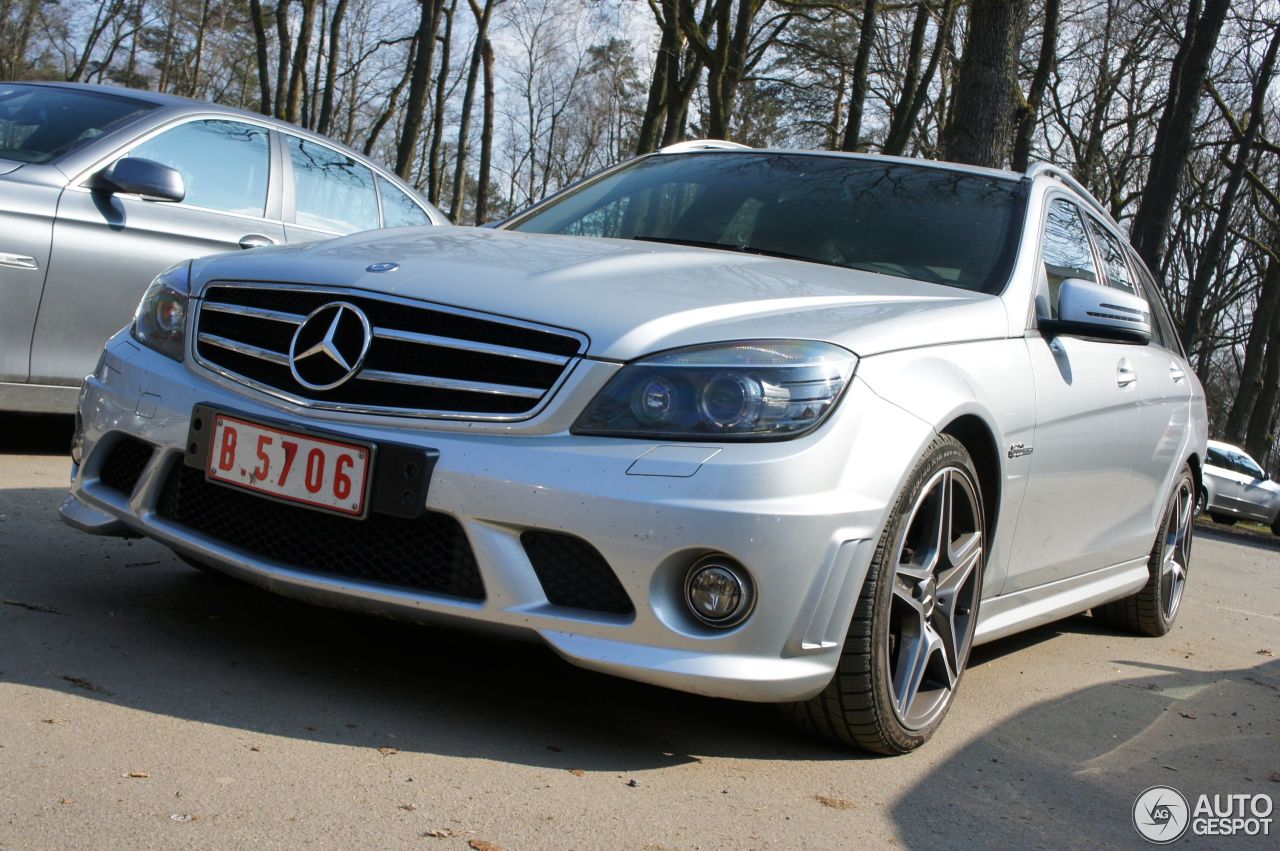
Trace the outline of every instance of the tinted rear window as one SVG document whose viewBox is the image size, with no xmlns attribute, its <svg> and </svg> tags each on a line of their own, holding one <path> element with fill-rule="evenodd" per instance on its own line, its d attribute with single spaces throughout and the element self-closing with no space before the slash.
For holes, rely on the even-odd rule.
<svg viewBox="0 0 1280 851">
<path fill-rule="evenodd" d="M 800 259 L 993 293 L 1003 290 L 1015 251 L 1024 197 L 1019 181 L 929 166 L 817 155 L 735 152 L 710 154 L 662 155 L 646 158 L 570 191 L 505 226 L 519 231 L 681 243 Z"/>
<path fill-rule="evenodd" d="M 59 88 L 5 84 L 0 86 L 0 158 L 27 163 L 44 163 L 69 153 L 156 108 L 154 104 L 106 93 Z"/>
</svg>

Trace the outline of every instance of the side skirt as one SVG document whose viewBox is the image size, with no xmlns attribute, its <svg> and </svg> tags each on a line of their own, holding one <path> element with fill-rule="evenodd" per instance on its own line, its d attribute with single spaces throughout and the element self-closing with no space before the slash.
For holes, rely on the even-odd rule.
<svg viewBox="0 0 1280 851">
<path fill-rule="evenodd" d="M 980 644 L 992 641 L 1082 612 L 1095 606 L 1125 597 L 1140 590 L 1148 580 L 1147 558 L 1143 557 L 1095 571 L 982 601 L 974 642 Z"/>
</svg>

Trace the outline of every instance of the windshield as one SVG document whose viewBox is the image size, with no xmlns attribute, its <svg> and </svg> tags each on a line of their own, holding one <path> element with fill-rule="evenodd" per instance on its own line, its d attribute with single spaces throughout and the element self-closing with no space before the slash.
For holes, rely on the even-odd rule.
<svg viewBox="0 0 1280 851">
<path fill-rule="evenodd" d="M 692 245 L 799 259 L 993 293 L 1003 290 L 1016 249 L 1023 194 L 1017 181 L 936 167 L 835 156 L 750 152 L 650 156 L 569 191 L 503 227 L 517 231 L 617 238 Z"/>
<path fill-rule="evenodd" d="M 106 93 L 61 88 L 5 84 L 0 86 L 0 158 L 26 163 L 45 163 L 74 150 L 156 108 L 154 104 Z"/>
</svg>

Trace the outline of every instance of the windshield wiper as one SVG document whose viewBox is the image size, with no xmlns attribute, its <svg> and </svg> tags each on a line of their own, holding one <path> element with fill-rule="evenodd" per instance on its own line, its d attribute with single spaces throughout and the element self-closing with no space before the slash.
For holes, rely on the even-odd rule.
<svg viewBox="0 0 1280 851">
<path fill-rule="evenodd" d="M 744 245 L 668 237 L 637 235 L 632 240 L 716 249 L 786 259 L 790 259 L 832 266 L 842 266 L 840 264 L 809 256 Z"/>
</svg>

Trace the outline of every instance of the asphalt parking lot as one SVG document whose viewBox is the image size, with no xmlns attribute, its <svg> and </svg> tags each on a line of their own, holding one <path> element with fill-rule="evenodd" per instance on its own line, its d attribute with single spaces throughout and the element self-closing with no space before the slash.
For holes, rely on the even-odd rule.
<svg viewBox="0 0 1280 851">
<path fill-rule="evenodd" d="M 933 742 L 909 757 L 878 758 L 836 749 L 785 728 L 770 708 L 694 697 L 579 671 L 542 647 L 312 608 L 191 569 L 156 543 L 87 537 L 61 524 L 54 509 L 65 492 L 67 423 L 61 419 L 9 417 L 0 425 L 0 848 L 552 848 L 1143 848 L 1131 820 L 1134 799 L 1150 785 L 1170 785 L 1187 796 L 1265 793 L 1280 800 L 1280 547 L 1201 532 L 1178 626 L 1162 640 L 1110 632 L 1082 616 L 978 649 L 949 719 Z M 1184 837 L 1177 845 L 1231 848 L 1276 847 L 1279 811 L 1269 837 Z"/>
</svg>

